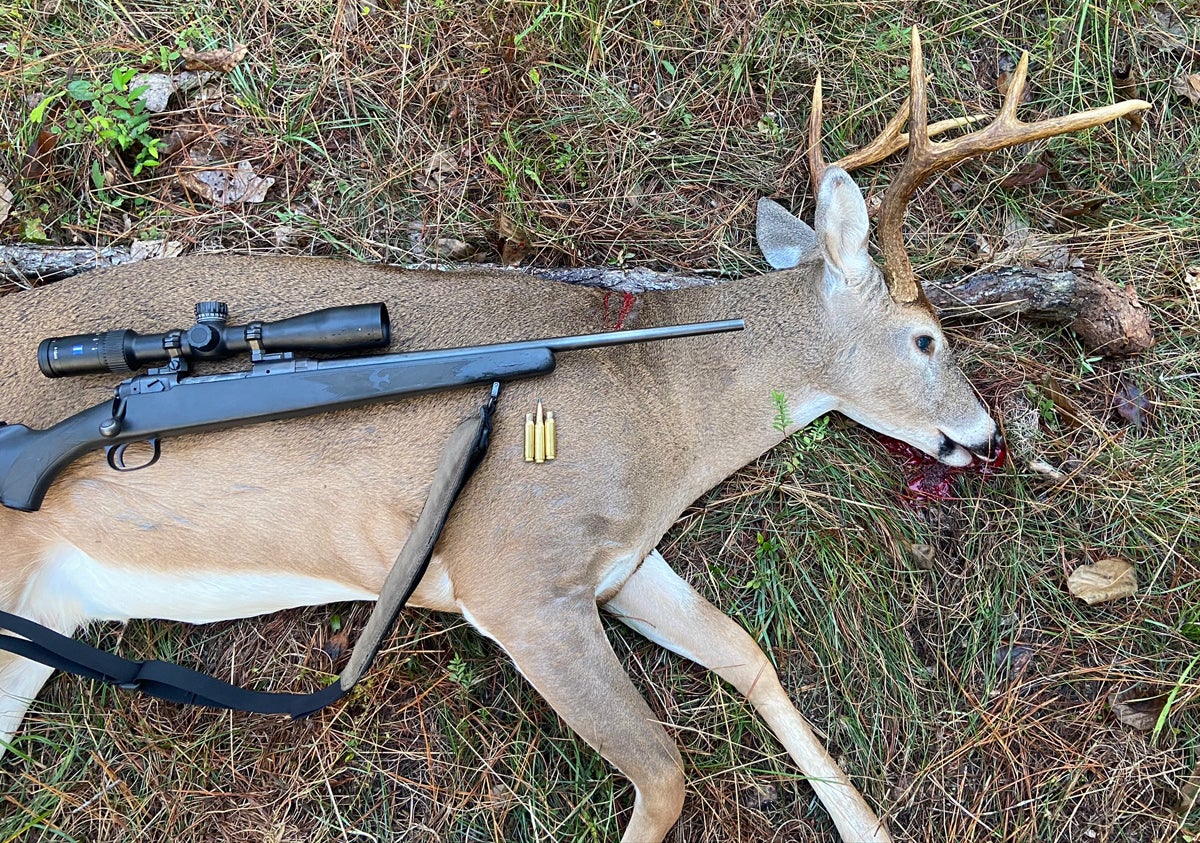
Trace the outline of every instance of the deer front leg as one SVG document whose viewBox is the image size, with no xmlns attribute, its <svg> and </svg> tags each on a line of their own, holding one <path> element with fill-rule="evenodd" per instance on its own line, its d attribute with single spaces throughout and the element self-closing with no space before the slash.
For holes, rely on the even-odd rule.
<svg viewBox="0 0 1200 843">
<path fill-rule="evenodd" d="M 716 672 L 748 698 L 807 777 L 846 842 L 888 843 L 892 838 L 842 770 L 837 765 L 812 732 L 811 728 L 789 699 L 775 671 L 759 647 L 739 625 L 714 607 L 673 571 L 655 550 L 604 608 L 653 641 Z"/>
<path fill-rule="evenodd" d="M 508 654 L 524 676 L 566 722 L 580 736 L 634 784 L 636 792 L 633 814 L 622 838 L 623 843 L 659 843 L 680 816 L 684 795 L 682 762 L 677 748 L 633 685 L 604 635 L 593 593 L 582 591 L 566 595 L 525 595 L 520 611 L 506 605 L 486 612 L 462 604 L 464 617 L 483 633 L 497 642 Z"/>
</svg>

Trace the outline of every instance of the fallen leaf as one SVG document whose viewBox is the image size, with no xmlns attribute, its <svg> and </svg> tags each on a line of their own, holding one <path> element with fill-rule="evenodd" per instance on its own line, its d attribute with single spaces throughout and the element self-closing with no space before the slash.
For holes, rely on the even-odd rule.
<svg viewBox="0 0 1200 843">
<path fill-rule="evenodd" d="M 927 571 L 933 568 L 936 557 L 936 551 L 932 545 L 921 543 L 917 543 L 910 546 L 910 556 L 917 567 Z"/>
<path fill-rule="evenodd" d="M 762 810 L 776 804 L 779 798 L 778 790 L 774 784 L 768 783 L 754 782 L 743 790 L 741 796 L 742 804 L 754 810 Z"/>
<path fill-rule="evenodd" d="M 1193 104 L 1200 103 L 1200 73 L 1196 73 L 1185 76 L 1174 77 L 1171 82 L 1171 90 L 1178 95 L 1186 98 Z"/>
<path fill-rule="evenodd" d="M 500 212 L 497 221 L 497 231 L 504 240 L 501 259 L 503 264 L 510 266 L 517 266 L 526 257 L 530 250 L 529 242 L 530 238 L 528 232 L 518 225 L 507 214 Z"/>
<path fill-rule="evenodd" d="M 1197 799 L 1200 794 L 1200 763 L 1197 763 L 1190 775 L 1181 788 L 1180 795 L 1180 800 L 1177 807 L 1177 813 L 1183 816 L 1188 815 L 1197 804 Z"/>
<path fill-rule="evenodd" d="M 1107 197 L 1101 196 L 1074 203 L 1063 207 L 1058 213 L 1063 217 L 1069 219 L 1073 219 L 1093 213 L 1105 205 L 1107 201 Z"/>
<path fill-rule="evenodd" d="M 0 181 L 0 224 L 6 221 L 10 213 L 14 197 L 12 193 L 5 182 Z"/>
<path fill-rule="evenodd" d="M 1127 562 L 1118 558 L 1109 557 L 1101 559 L 1094 563 L 1079 566 L 1068 576 L 1067 585 L 1071 594 L 1083 600 L 1089 605 L 1116 600 L 1136 594 L 1138 588 L 1134 567 Z"/>
<path fill-rule="evenodd" d="M 1052 241 L 1043 233 L 1032 230 L 1026 222 L 1014 216 L 1007 221 L 1004 234 L 1004 248 L 995 255 L 994 262 L 1001 265 L 1039 266 L 1043 268 L 1061 271 L 1069 267 L 1073 259 L 1069 247 Z"/>
<path fill-rule="evenodd" d="M 228 167 L 187 170 L 181 170 L 180 181 L 188 189 L 211 201 L 220 207 L 243 203 L 259 203 L 264 201 L 267 190 L 274 184 L 274 178 L 258 176 L 249 161 L 240 161 L 232 171 Z"/>
<path fill-rule="evenodd" d="M 509 266 L 518 266 L 531 251 L 529 244 L 525 242 L 514 240 L 506 240 L 502 248 L 501 257 L 502 264 Z"/>
<path fill-rule="evenodd" d="M 447 260 L 462 260 L 470 256 L 476 251 L 475 247 L 459 239 L 446 237 L 437 239 L 428 247 L 427 251 L 436 257 Z"/>
<path fill-rule="evenodd" d="M 134 241 L 130 248 L 130 256 L 132 261 L 177 257 L 182 253 L 184 243 L 177 241 L 158 239 L 156 240 Z"/>
<path fill-rule="evenodd" d="M 1065 394 L 1059 381 L 1048 373 L 1041 378 L 1041 385 L 1044 393 L 1061 413 L 1065 421 L 1074 428 L 1088 427 L 1088 415 L 1075 401 Z"/>
<path fill-rule="evenodd" d="M 1113 713 L 1119 722 L 1139 731 L 1148 732 L 1154 729 L 1167 701 L 1167 695 L 1163 694 L 1151 696 L 1136 696 L 1115 691 L 1109 695 L 1108 700 Z"/>
<path fill-rule="evenodd" d="M 1132 64 L 1127 61 L 1120 61 L 1113 65 L 1111 72 L 1115 89 L 1123 97 L 1127 99 L 1141 99 L 1140 83 L 1136 72 Z M 1134 112 L 1123 116 L 1125 120 L 1129 122 L 1135 131 L 1140 130 L 1143 123 L 1143 112 Z"/>
<path fill-rule="evenodd" d="M 1024 165 L 1003 180 L 1000 185 L 1004 188 L 1009 189 L 1020 186 L 1028 186 L 1039 182 L 1049 174 L 1050 168 L 1042 159 Z"/>
<path fill-rule="evenodd" d="M 230 72 L 246 57 L 248 50 L 246 46 L 236 43 L 233 49 L 218 49 L 198 52 L 188 48 L 181 51 L 181 56 L 184 60 L 185 69 L 191 71 L 212 71 L 226 73 Z"/>
<path fill-rule="evenodd" d="M 28 180 L 36 180 L 44 176 L 49 167 L 54 149 L 57 147 L 60 135 L 45 129 L 41 129 L 27 147 L 25 159 L 21 171 L 21 178 Z"/>
<path fill-rule="evenodd" d="M 170 131 L 160 147 L 160 160 L 179 153 L 190 144 L 204 136 L 201 132 L 179 128 Z M 197 165 L 204 163 L 193 159 L 190 163 Z"/>
<path fill-rule="evenodd" d="M 298 246 L 310 239 L 308 233 L 301 229 L 293 226 L 280 224 L 273 229 L 272 236 L 275 246 L 279 248 L 286 248 Z"/>
<path fill-rule="evenodd" d="M 1022 673 L 1027 668 L 1033 657 L 1034 653 L 1033 649 L 1027 645 L 1012 643 L 1005 643 L 996 649 L 993 659 L 996 667 L 1008 674 L 1008 678 L 1014 678 Z"/>
<path fill-rule="evenodd" d="M 321 647 L 321 651 L 329 658 L 332 663 L 336 664 L 343 654 L 350 649 L 350 645 L 348 635 L 344 632 L 338 632 L 330 637 L 326 643 Z"/>
<path fill-rule="evenodd" d="M 1010 87 L 1011 78 L 1017 67 L 1017 62 L 1007 55 L 1002 55 L 997 62 L 997 74 L 996 79 L 997 89 L 1001 96 L 1006 98 Z M 1018 99 L 1018 103 L 1027 103 L 1031 97 L 1031 88 L 1028 78 Z"/>
<path fill-rule="evenodd" d="M 1119 383 L 1115 398 L 1115 407 L 1119 416 L 1134 426 L 1137 431 L 1142 432 L 1148 425 L 1153 408 L 1153 403 L 1149 396 L 1132 380 L 1121 377 Z"/>
<path fill-rule="evenodd" d="M 369 20 L 370 16 L 378 12 L 378 6 L 375 0 L 338 0 L 338 14 L 335 20 L 335 33 L 341 35 L 351 35 L 358 31 L 361 18 Z"/>
<path fill-rule="evenodd" d="M 1152 7 L 1150 15 L 1143 15 L 1141 19 L 1146 39 L 1158 48 L 1176 52 L 1184 52 L 1192 50 L 1188 44 L 1188 34 L 1177 11 L 1168 3 L 1159 3 Z"/>
<path fill-rule="evenodd" d="M 452 154 L 438 150 L 432 153 L 424 169 L 423 175 L 415 179 L 416 185 L 419 189 L 435 190 L 441 187 L 459 168 L 458 162 Z"/>
</svg>

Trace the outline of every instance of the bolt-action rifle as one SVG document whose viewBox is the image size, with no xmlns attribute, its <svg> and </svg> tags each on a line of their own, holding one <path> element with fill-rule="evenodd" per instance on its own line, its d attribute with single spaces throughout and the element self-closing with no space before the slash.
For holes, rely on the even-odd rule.
<svg viewBox="0 0 1200 843">
<path fill-rule="evenodd" d="M 55 477 L 79 456 L 105 447 L 109 466 L 122 472 L 144 468 L 159 460 L 161 438 L 315 414 L 463 386 L 532 377 L 553 371 L 557 352 L 741 330 L 741 319 L 551 338 L 479 346 L 330 359 L 297 358 L 295 351 L 341 351 L 385 347 L 391 339 L 388 312 L 382 303 L 330 308 L 272 323 L 252 322 L 244 326 L 228 326 L 226 305 L 217 301 L 197 304 L 195 326 L 142 336 L 129 329 L 43 340 L 38 350 L 39 369 L 48 377 L 103 373 L 127 373 L 152 364 L 146 374 L 130 376 L 115 387 L 113 398 L 40 431 L 0 421 L 0 504 L 18 510 L 37 511 Z M 253 355 L 250 370 L 210 375 L 189 375 L 189 361 L 222 359 L 245 351 Z M 150 456 L 140 466 L 125 463 L 127 445 L 145 441 L 151 446 Z"/>
</svg>

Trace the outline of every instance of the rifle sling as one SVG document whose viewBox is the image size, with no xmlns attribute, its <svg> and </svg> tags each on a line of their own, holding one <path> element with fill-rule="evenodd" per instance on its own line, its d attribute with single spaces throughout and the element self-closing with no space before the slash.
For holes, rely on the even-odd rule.
<svg viewBox="0 0 1200 843">
<path fill-rule="evenodd" d="M 176 664 L 154 660 L 144 661 L 128 660 L 73 639 L 27 619 L 0 610 L 0 627 L 16 635 L 0 634 L 0 649 L 60 670 L 177 703 L 265 714 L 287 714 L 296 719 L 306 717 L 343 697 L 368 670 L 399 613 L 424 574 L 454 502 L 487 452 L 499 383 L 495 384 L 479 415 L 461 423 L 450 436 L 436 472 L 429 495 L 413 529 L 384 582 L 381 593 L 347 665 L 337 681 L 311 694 L 275 693 L 248 690 Z"/>
</svg>

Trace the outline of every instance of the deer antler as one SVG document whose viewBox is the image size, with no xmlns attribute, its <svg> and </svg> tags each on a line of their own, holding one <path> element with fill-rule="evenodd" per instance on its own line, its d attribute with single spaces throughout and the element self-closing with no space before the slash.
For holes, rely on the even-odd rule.
<svg viewBox="0 0 1200 843">
<path fill-rule="evenodd" d="M 835 161 L 834 166 L 850 171 L 884 160 L 909 145 L 909 134 L 900 131 L 909 118 L 911 97 L 906 97 L 897 112 L 876 138 L 865 146 Z M 819 72 L 814 83 L 813 101 L 809 117 L 809 139 L 808 158 L 810 175 L 815 192 L 828 165 L 824 162 L 821 150 L 821 140 L 823 116 L 822 76 Z M 987 119 L 985 115 L 975 115 L 968 117 L 951 118 L 934 123 L 928 127 L 927 136 L 934 137 L 952 129 L 964 127 Z"/>
<path fill-rule="evenodd" d="M 1023 53 L 997 116 L 987 126 L 949 141 L 935 142 L 931 138 L 947 129 L 979 121 L 980 117 L 962 118 L 927 125 L 926 82 L 919 34 L 915 25 L 912 30 L 910 65 L 911 95 L 875 141 L 836 164 L 848 170 L 882 160 L 907 142 L 909 155 L 886 191 L 879 212 L 879 243 L 883 256 L 884 277 L 893 298 L 903 303 L 923 300 L 923 294 L 904 247 L 902 225 L 907 202 L 927 176 L 970 157 L 1027 142 L 1085 129 L 1149 108 L 1149 103 L 1136 99 L 1033 123 L 1024 123 L 1015 114 L 1028 71 L 1028 52 Z M 819 149 L 821 114 L 820 79 L 818 75 L 809 125 L 810 135 L 809 163 L 816 184 L 825 168 Z M 906 118 L 910 126 L 907 138 L 898 132 Z"/>
</svg>

